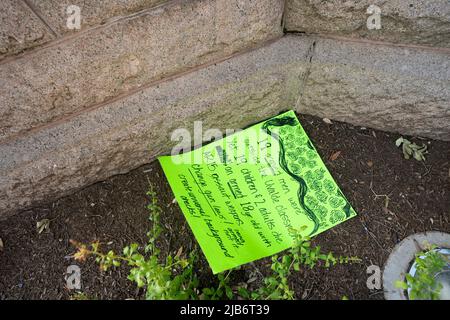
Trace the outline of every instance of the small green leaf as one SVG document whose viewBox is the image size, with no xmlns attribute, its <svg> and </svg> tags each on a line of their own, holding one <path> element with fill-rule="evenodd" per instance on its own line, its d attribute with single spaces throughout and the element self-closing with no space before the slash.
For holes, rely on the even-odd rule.
<svg viewBox="0 0 450 320">
<path fill-rule="evenodd" d="M 249 291 L 245 288 L 243 287 L 239 287 L 238 289 L 238 293 L 242 298 L 247 299 L 250 297 Z"/>
<path fill-rule="evenodd" d="M 226 295 L 230 300 L 233 299 L 233 292 L 231 288 L 227 286 L 225 289 L 226 289 Z"/>
<path fill-rule="evenodd" d="M 395 282 L 395 287 L 401 289 L 405 290 L 408 289 L 408 285 L 403 281 L 398 280 L 396 281 Z"/>
</svg>

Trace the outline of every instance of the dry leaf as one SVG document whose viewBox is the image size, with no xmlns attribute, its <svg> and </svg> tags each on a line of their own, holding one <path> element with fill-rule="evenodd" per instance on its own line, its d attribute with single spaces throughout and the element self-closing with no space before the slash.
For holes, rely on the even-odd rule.
<svg viewBox="0 0 450 320">
<path fill-rule="evenodd" d="M 372 161 L 368 161 L 367 163 L 368 167 L 372 167 L 373 166 L 373 162 Z"/>
<path fill-rule="evenodd" d="M 42 220 L 37 222 L 36 226 L 37 228 L 38 233 L 41 234 L 44 230 L 48 231 L 49 229 L 50 224 L 50 220 L 48 219 L 44 219 Z"/>
<path fill-rule="evenodd" d="M 338 151 L 334 153 L 330 156 L 330 160 L 333 161 L 334 161 L 340 156 L 341 152 L 342 151 Z"/>
<path fill-rule="evenodd" d="M 183 250 L 183 247 L 180 247 L 175 257 L 175 258 L 179 258 L 182 254 Z"/>
</svg>

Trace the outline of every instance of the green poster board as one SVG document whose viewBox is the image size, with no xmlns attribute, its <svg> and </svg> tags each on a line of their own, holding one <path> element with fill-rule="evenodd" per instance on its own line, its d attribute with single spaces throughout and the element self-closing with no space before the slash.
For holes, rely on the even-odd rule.
<svg viewBox="0 0 450 320">
<path fill-rule="evenodd" d="M 316 235 L 356 215 L 356 213 L 340 190 L 293 112 L 290 111 L 206 145 L 193 151 L 173 156 L 165 156 L 158 158 L 183 213 L 214 273 L 218 273 L 249 262 L 283 251 L 291 246 L 295 232 L 303 227 L 303 234 L 311 236 Z"/>
</svg>

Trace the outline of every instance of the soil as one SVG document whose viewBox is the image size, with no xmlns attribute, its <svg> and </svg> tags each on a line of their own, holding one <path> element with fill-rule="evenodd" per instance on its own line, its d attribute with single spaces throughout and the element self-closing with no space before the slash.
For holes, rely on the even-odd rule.
<svg viewBox="0 0 450 320">
<path fill-rule="evenodd" d="M 290 281 L 298 299 L 341 299 L 344 295 L 351 299 L 383 299 L 383 290 L 369 290 L 366 285 L 367 277 L 366 268 L 371 265 L 383 266 L 390 252 L 397 243 L 410 234 L 430 230 L 450 232 L 450 142 L 415 139 L 410 140 L 428 144 L 429 152 L 425 163 L 404 159 L 401 151 L 394 145 L 399 134 L 387 133 L 336 122 L 329 124 L 316 117 L 299 115 L 299 119 L 340 187 L 358 213 L 356 217 L 314 238 L 312 243 L 334 253 L 361 257 L 361 264 L 302 270 L 291 277 Z M 158 163 L 154 162 L 122 175 L 115 176 L 43 206 L 17 214 L 0 222 L 0 237 L 4 244 L 0 251 L 0 299 L 70 299 L 74 293 L 65 288 L 65 269 L 75 261 L 71 257 L 75 250 L 68 240 L 73 239 L 81 242 L 100 241 L 104 249 L 120 251 L 123 246 L 133 242 L 144 244 L 149 227 L 146 192 L 150 183 L 154 186 L 163 210 L 162 223 L 165 230 L 158 243 L 163 254 L 174 253 L 182 246 L 185 253 L 196 247 L 196 242 L 177 204 L 173 201 L 174 197 Z M 89 260 L 81 264 L 82 292 L 92 299 L 142 299 L 144 293 L 126 278 L 128 270 L 124 267 L 102 273 L 94 261 Z M 234 274 L 233 282 L 244 281 L 257 274 L 259 283 L 271 260 L 263 259 L 246 266 Z M 212 284 L 216 281 L 202 255 L 198 268 L 202 287 Z M 50 219 L 49 230 L 38 234 L 35 223 L 43 219 Z"/>
</svg>

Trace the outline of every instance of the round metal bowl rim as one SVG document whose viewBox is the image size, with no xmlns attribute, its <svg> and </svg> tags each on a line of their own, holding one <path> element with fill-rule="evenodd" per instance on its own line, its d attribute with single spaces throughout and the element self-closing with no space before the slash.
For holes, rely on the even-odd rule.
<svg viewBox="0 0 450 320">
<path fill-rule="evenodd" d="M 397 288 L 395 286 L 396 280 L 404 280 L 406 275 L 409 271 L 411 265 L 416 253 L 426 250 L 426 245 L 429 244 L 434 245 L 440 248 L 450 248 L 450 234 L 437 231 L 431 231 L 429 232 L 419 233 L 408 236 L 395 246 L 384 266 L 383 275 L 383 286 L 385 299 L 390 300 L 406 300 L 408 299 L 403 289 Z"/>
</svg>

